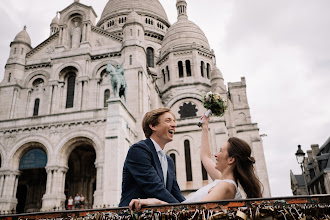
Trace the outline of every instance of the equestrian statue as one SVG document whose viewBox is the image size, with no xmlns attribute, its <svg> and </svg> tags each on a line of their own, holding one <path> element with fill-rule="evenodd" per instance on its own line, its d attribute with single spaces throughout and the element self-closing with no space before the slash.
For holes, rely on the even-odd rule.
<svg viewBox="0 0 330 220">
<path fill-rule="evenodd" d="M 106 71 L 111 77 L 111 84 L 114 95 L 114 97 L 119 97 L 124 96 L 125 101 L 126 103 L 126 88 L 127 86 L 126 81 L 124 75 L 124 69 L 121 68 L 120 64 L 117 64 L 116 67 L 112 66 L 110 62 L 107 65 Z"/>
</svg>

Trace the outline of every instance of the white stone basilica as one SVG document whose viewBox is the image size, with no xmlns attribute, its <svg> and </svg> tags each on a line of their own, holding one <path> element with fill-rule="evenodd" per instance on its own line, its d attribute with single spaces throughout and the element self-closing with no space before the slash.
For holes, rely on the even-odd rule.
<svg viewBox="0 0 330 220">
<path fill-rule="evenodd" d="M 194 23 L 188 20 L 186 0 L 177 0 L 176 4 L 178 16 L 177 22 L 171 25 L 163 8 L 158 0 L 109 0 L 96 24 L 97 15 L 92 8 L 76 0 L 52 19 L 50 26 L 50 36 L 37 46 L 33 48 L 26 27 L 19 33 L 10 44 L 10 53 L 5 68 L 4 78 L 0 85 L 0 211 L 16 210 L 20 212 L 43 211 L 65 208 L 68 197 L 83 194 L 86 199 L 86 207 L 113 207 L 119 204 L 121 189 L 122 167 L 130 145 L 145 137 L 140 124 L 146 111 L 160 107 L 170 107 L 177 118 L 177 127 L 174 141 L 168 144 L 165 150 L 175 161 L 177 179 L 183 194 L 187 195 L 211 181 L 202 166 L 199 156 L 201 129 L 197 126 L 200 116 L 206 111 L 202 105 L 202 95 L 210 91 L 219 92 L 229 105 L 228 110 L 223 117 L 212 117 L 210 126 L 212 151 L 216 153 L 229 137 L 235 136 L 245 140 L 253 147 L 253 155 L 256 159 L 256 171 L 264 187 L 264 197 L 270 197 L 270 190 L 262 142 L 257 124 L 251 122 L 250 110 L 247 99 L 245 78 L 225 86 L 222 73 L 216 66 L 214 54 L 203 31 Z M 126 90 L 126 99 L 115 97 L 111 84 L 110 75 L 105 71 L 109 62 L 114 66 L 120 65 L 123 70 L 127 85 Z"/>
</svg>

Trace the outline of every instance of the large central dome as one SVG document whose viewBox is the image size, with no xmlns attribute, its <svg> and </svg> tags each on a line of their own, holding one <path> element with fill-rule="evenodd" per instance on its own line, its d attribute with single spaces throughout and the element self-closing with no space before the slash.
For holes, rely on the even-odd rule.
<svg viewBox="0 0 330 220">
<path fill-rule="evenodd" d="M 129 12 L 133 10 L 137 12 L 139 14 L 143 13 L 147 15 L 155 16 L 156 18 L 160 19 L 169 24 L 167 16 L 165 11 L 163 7 L 159 1 L 157 0 L 109 0 L 105 7 L 103 11 L 99 23 L 98 21 L 98 26 L 104 22 L 105 20 L 121 13 L 125 13 Z"/>
</svg>

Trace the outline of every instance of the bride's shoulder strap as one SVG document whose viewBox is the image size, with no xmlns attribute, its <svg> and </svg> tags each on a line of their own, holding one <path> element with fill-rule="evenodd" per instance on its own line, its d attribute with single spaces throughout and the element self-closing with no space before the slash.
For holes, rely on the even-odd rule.
<svg viewBox="0 0 330 220">
<path fill-rule="evenodd" d="M 237 185 L 235 181 L 228 179 L 223 179 L 225 180 L 221 180 L 223 181 L 234 184 L 234 185 L 237 190 Z"/>
</svg>

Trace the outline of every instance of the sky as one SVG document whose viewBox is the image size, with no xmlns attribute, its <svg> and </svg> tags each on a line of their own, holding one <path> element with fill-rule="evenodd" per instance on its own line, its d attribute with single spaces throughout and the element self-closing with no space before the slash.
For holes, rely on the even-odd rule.
<svg viewBox="0 0 330 220">
<path fill-rule="evenodd" d="M 301 169 L 294 157 L 299 143 L 304 151 L 310 150 L 310 144 L 317 144 L 321 146 L 330 136 L 330 12 L 330 0 L 324 0 L 244 0 L 187 0 L 188 8 L 188 18 L 195 23 L 203 30 L 216 54 L 217 65 L 224 77 L 225 83 L 232 82 L 239 82 L 244 75 L 247 83 L 247 94 L 251 112 L 252 122 L 257 123 L 261 134 L 268 135 L 263 138 L 263 143 L 272 196 L 276 197 L 285 196 L 292 196 L 290 181 L 290 169 L 296 174 L 301 174 Z M 1 0 L 0 9 L 0 82 L 3 78 L 5 64 L 9 55 L 10 43 L 26 24 L 32 43 L 33 48 L 49 37 L 49 26 L 56 13 L 71 4 L 74 0 Z M 177 20 L 176 0 L 160 0 L 172 25 Z M 99 19 L 108 0 L 80 0 L 80 2 L 93 7 Z"/>
</svg>

